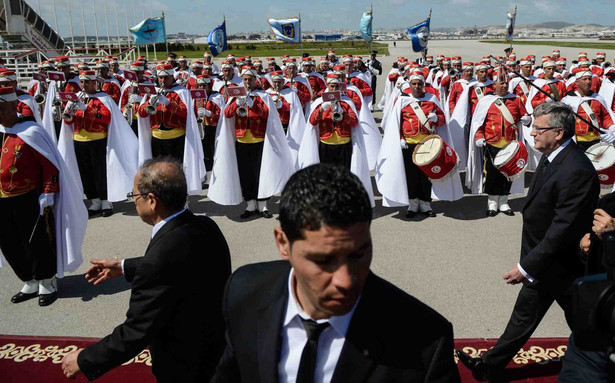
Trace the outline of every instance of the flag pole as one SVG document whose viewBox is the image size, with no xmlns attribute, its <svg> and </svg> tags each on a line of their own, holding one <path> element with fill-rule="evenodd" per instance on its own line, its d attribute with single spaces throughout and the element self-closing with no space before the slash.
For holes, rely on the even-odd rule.
<svg viewBox="0 0 615 383">
<path fill-rule="evenodd" d="M 514 31 L 513 30 L 513 35 L 511 36 L 510 47 L 512 53 L 513 45 L 514 35 Z M 512 23 L 513 22 L 516 23 L 517 6 L 516 4 L 513 19 Z"/>
<path fill-rule="evenodd" d="M 372 23 L 371 27 L 370 44 L 370 56 L 373 49 L 373 21 L 374 17 L 373 10 L 373 3 L 369 5 L 371 5 L 371 13 L 372 19 L 371 23 Z"/>
<path fill-rule="evenodd" d="M 164 29 L 165 39 L 166 48 L 167 58 L 169 53 L 168 41 L 166 35 L 166 27 L 164 11 L 162 11 L 163 27 Z"/>
<path fill-rule="evenodd" d="M 300 37 L 299 35 L 300 40 L 301 52 L 301 56 L 303 59 L 303 42 L 301 28 L 301 17 L 299 12 L 299 21 Z"/>
<path fill-rule="evenodd" d="M 75 54 L 76 50 L 75 45 L 73 28 L 72 23 L 71 13 L 70 2 L 71 1 L 67 0 L 68 16 L 70 31 L 71 35 L 71 39 L 73 54 Z"/>
<path fill-rule="evenodd" d="M 109 27 L 107 13 L 107 0 L 104 0 L 103 4 L 104 8 L 105 22 L 106 26 L 107 36 L 108 42 L 107 40 L 109 51 L 109 55 L 112 55 L 112 47 L 110 37 Z"/>
</svg>

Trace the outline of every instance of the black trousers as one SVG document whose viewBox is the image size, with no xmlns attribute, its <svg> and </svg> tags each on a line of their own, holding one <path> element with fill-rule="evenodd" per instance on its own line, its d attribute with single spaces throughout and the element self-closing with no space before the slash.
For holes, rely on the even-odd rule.
<svg viewBox="0 0 615 383">
<path fill-rule="evenodd" d="M 504 332 L 494 347 L 483 354 L 482 359 L 486 364 L 500 368 L 504 368 L 529 339 L 555 300 L 564 311 L 568 326 L 572 329 L 572 323 L 573 313 L 571 289 L 574 278 L 565 278 L 561 280 L 550 282 L 552 286 L 541 286 L 541 282 L 535 285 L 523 285 L 519 293 L 512 313 Z"/>
<path fill-rule="evenodd" d="M 615 368 L 608 360 L 608 356 L 606 352 L 590 352 L 582 350 L 576 346 L 574 339 L 574 335 L 570 335 L 569 342 L 563 361 L 563 365 L 558 377 L 558 383 L 573 383 L 584 382 L 607 383 L 609 375 L 614 376 Z"/>
<path fill-rule="evenodd" d="M 138 118 L 133 118 L 132 123 L 130 125 L 136 137 L 137 136 L 138 138 Z"/>
<path fill-rule="evenodd" d="M 588 148 L 600 142 L 600 140 L 596 140 L 592 141 L 577 141 L 577 145 L 584 151 L 587 151 Z"/>
<path fill-rule="evenodd" d="M 350 170 L 352 155 L 352 142 L 340 145 L 333 145 L 325 144 L 319 141 L 319 158 L 321 163 L 327 163 L 341 165 L 348 170 Z"/>
<path fill-rule="evenodd" d="M 287 134 L 289 124 L 287 123 L 282 123 L 282 126 L 285 134 Z"/>
<path fill-rule="evenodd" d="M 88 199 L 93 199 L 98 198 L 102 200 L 107 200 L 107 184 L 106 161 L 107 138 L 99 140 L 82 142 L 78 141 L 74 141 L 74 145 L 79 171 L 85 194 Z"/>
<path fill-rule="evenodd" d="M 17 276 L 23 281 L 48 279 L 53 277 L 56 273 L 56 262 L 54 218 L 52 210 L 47 207 L 43 216 L 39 216 L 38 191 L 33 191 L 23 195 L 7 198 L 0 198 L 0 218 L 4 224 L 0 232 L 0 248 L 6 259 Z"/>
<path fill-rule="evenodd" d="M 413 152 L 417 145 L 415 144 L 408 144 L 408 149 L 402 149 L 402 153 L 404 162 L 408 195 L 409 199 L 415 199 L 417 198 L 423 201 L 430 202 L 432 201 L 431 194 L 432 184 L 428 177 L 415 165 L 412 159 Z"/>
<path fill-rule="evenodd" d="M 185 140 L 185 135 L 172 139 L 159 139 L 152 136 L 152 156 L 153 158 L 161 156 L 170 156 L 183 163 Z"/>
<path fill-rule="evenodd" d="M 512 183 L 493 165 L 492 158 L 495 158 L 497 154 L 501 149 L 487 144 L 484 148 L 484 164 L 483 173 L 485 178 L 483 185 L 483 192 L 489 195 L 509 195 L 510 193 Z"/>
<path fill-rule="evenodd" d="M 202 145 L 204 154 L 204 163 L 207 171 L 211 171 L 213 167 L 215 150 L 215 142 L 216 126 L 203 125 L 204 133 L 204 137 L 202 141 Z"/>
<path fill-rule="evenodd" d="M 260 172 L 264 142 L 246 144 L 236 141 L 236 152 L 239 175 L 243 198 L 247 201 L 257 199 L 258 195 L 259 182 Z"/>
</svg>

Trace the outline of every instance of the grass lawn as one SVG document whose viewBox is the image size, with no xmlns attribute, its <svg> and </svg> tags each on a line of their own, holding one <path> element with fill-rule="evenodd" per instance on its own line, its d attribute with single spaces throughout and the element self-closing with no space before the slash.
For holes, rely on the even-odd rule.
<svg viewBox="0 0 615 383">
<path fill-rule="evenodd" d="M 236 56 L 267 57 L 278 57 L 288 54 L 296 57 L 301 56 L 301 44 L 280 43 L 234 43 L 229 43 L 230 49 L 220 54 L 219 58 L 231 53 Z M 303 47 L 303 53 L 309 53 L 312 57 L 325 56 L 329 50 L 335 50 L 338 58 L 345 54 L 350 54 L 368 57 L 370 50 L 370 44 L 366 42 L 350 41 L 342 42 L 304 42 Z M 201 58 L 207 46 L 203 44 L 194 44 L 195 50 L 185 50 L 173 51 L 179 55 L 183 55 L 189 58 Z M 373 43 L 373 49 L 378 51 L 378 55 L 388 55 L 388 45 L 383 43 Z"/>
<path fill-rule="evenodd" d="M 577 42 L 559 41 L 537 40 L 535 41 L 514 41 L 512 46 L 519 45 L 544 45 L 556 47 L 582 48 L 595 49 L 599 49 L 610 50 L 615 49 L 615 43 L 599 42 Z M 499 44 L 504 44 L 508 45 L 511 43 L 507 41 L 497 40 L 481 40 L 480 43 Z"/>
</svg>

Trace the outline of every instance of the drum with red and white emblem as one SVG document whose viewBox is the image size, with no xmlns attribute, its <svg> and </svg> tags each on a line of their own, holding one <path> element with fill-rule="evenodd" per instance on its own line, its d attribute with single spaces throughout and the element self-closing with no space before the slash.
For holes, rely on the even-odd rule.
<svg viewBox="0 0 615 383">
<path fill-rule="evenodd" d="M 505 147 L 501 149 L 493 159 L 493 165 L 505 176 L 510 180 L 512 180 L 523 173 L 527 167 L 528 155 L 527 149 L 523 143 L 519 141 L 513 140 Z"/>
<path fill-rule="evenodd" d="M 601 186 L 612 186 L 615 182 L 615 148 L 612 144 L 598 143 L 588 148 L 586 152 L 587 157 L 589 158 L 596 169 Z"/>
<path fill-rule="evenodd" d="M 437 135 L 431 135 L 424 138 L 416 147 L 413 153 L 413 162 L 418 168 L 432 180 L 438 180 L 444 178 L 449 174 L 457 167 L 458 159 L 457 155 L 453 148 L 449 145 Z"/>
</svg>

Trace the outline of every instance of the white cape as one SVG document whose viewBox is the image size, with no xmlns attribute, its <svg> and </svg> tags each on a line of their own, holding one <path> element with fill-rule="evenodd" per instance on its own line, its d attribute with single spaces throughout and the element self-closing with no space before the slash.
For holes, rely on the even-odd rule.
<svg viewBox="0 0 615 383">
<path fill-rule="evenodd" d="M 404 161 L 400 142 L 401 110 L 412 101 L 432 101 L 441 109 L 440 104 L 435 95 L 427 92 L 423 98 L 417 99 L 410 96 L 399 97 L 391 111 L 391 115 L 384 129 L 384 136 L 375 171 L 375 176 L 378 189 L 383 197 L 383 206 L 390 207 L 408 206 L 409 202 Z M 463 190 L 458 169 L 454 169 L 449 175 L 440 180 L 432 180 L 432 198 L 441 200 L 454 201 L 463 197 Z M 446 123 L 436 128 L 436 132 L 447 144 L 452 145 L 451 135 Z"/>
<path fill-rule="evenodd" d="M 604 78 L 598 94 L 605 100 L 606 104 L 606 105 L 610 106 L 613 105 L 613 100 L 615 92 L 615 83 L 611 81 L 606 78 Z M 611 110 L 611 108 L 607 107 L 607 109 Z"/>
<path fill-rule="evenodd" d="M 478 103 L 473 117 L 469 139 L 468 148 L 468 158 L 466 180 L 466 185 L 470 190 L 472 194 L 477 194 L 482 193 L 483 181 L 483 149 L 476 146 L 474 138 L 479 127 L 483 124 L 490 106 L 500 97 L 493 95 L 485 95 Z M 511 188 L 511 194 L 522 194 L 524 191 L 524 177 L 519 176 L 514 179 Z M 516 124 L 519 142 L 524 142 L 524 131 L 519 120 Z M 509 93 L 504 98 L 516 98 L 517 96 Z M 528 147 L 528 156 L 531 155 L 530 149 Z"/>
<path fill-rule="evenodd" d="M 183 166 L 186 177 L 189 194 L 199 194 L 202 190 L 202 180 L 204 180 L 206 175 L 206 170 L 204 164 L 204 155 L 194 109 L 194 103 L 189 90 L 181 86 L 177 85 L 169 90 L 178 94 L 181 100 L 187 106 L 186 128 L 183 161 Z M 149 115 L 144 118 L 138 116 L 138 162 L 139 166 L 145 161 L 152 158 L 152 151 L 151 146 L 152 132 Z M 144 96 L 140 104 L 141 106 L 146 102 L 149 96 Z"/>
<path fill-rule="evenodd" d="M 475 78 L 468 82 L 466 79 L 461 79 L 455 82 L 462 84 L 463 90 L 456 103 L 452 115 L 450 115 L 449 124 L 449 129 L 454 146 L 460 162 L 459 167 L 460 171 L 466 169 L 467 158 L 468 154 L 467 150 L 466 141 L 465 127 L 471 117 L 471 112 L 469 98 L 469 91 L 476 82 Z"/>
<path fill-rule="evenodd" d="M 81 250 L 88 220 L 88 216 L 86 208 L 82 201 L 82 192 L 80 188 L 80 184 L 76 184 L 59 152 L 56 148 L 56 144 L 40 125 L 31 121 L 27 121 L 17 125 L 8 130 L 0 125 L 0 132 L 9 132 L 17 135 L 35 150 L 49 160 L 59 171 L 59 181 L 60 191 L 54 195 L 55 203 L 53 207 L 55 222 L 56 260 L 58 278 L 62 278 L 65 272 L 74 272 L 83 262 Z M 3 267 L 3 257 L 0 251 L 0 267 Z"/>
<path fill-rule="evenodd" d="M 98 98 L 111 113 L 111 121 L 108 127 L 106 158 L 107 186 L 108 200 L 114 202 L 126 200 L 126 194 L 132 191 L 134 178 L 138 170 L 137 156 L 138 146 L 137 139 L 113 99 L 105 93 L 101 92 L 87 96 L 91 98 Z M 67 125 L 63 120 L 58 145 L 58 149 L 71 173 L 82 189 L 73 140 L 73 125 Z"/>
<path fill-rule="evenodd" d="M 388 99 L 389 99 L 391 91 L 393 87 L 394 86 L 389 79 L 389 76 L 392 74 L 399 73 L 399 70 L 397 68 L 393 68 L 388 74 L 386 77 L 385 82 L 385 88 L 382 96 L 380 101 L 377 106 L 381 110 L 383 110 Z"/>
<path fill-rule="evenodd" d="M 266 92 L 258 90 L 252 92 L 260 97 L 264 102 L 269 110 L 263 150 L 259 181 L 258 199 L 265 199 L 281 192 L 287 181 L 296 169 L 293 165 L 291 152 L 278 115 L 276 107 L 272 99 Z M 216 149 L 210 184 L 208 191 L 208 197 L 213 201 L 221 205 L 239 205 L 243 200 L 240 183 L 235 146 L 235 118 L 227 118 L 222 115 L 223 120 L 216 133 Z M 235 102 L 235 98 L 231 98 L 227 103 Z"/>
<path fill-rule="evenodd" d="M 382 136 L 375 120 L 369 108 L 366 104 L 366 99 L 362 97 L 362 95 L 357 87 L 353 85 L 347 85 L 347 91 L 353 91 L 362 101 L 362 105 L 361 109 L 358 113 L 358 116 L 363 136 L 363 139 L 370 171 L 374 170 L 380 148 L 382 141 Z"/>
<path fill-rule="evenodd" d="M 38 105 L 34 99 L 34 97 L 26 93 L 18 96 L 18 100 L 22 102 L 28 106 L 32 111 L 37 124 L 41 125 L 42 127 L 42 120 L 39 111 Z"/>
<path fill-rule="evenodd" d="M 289 88 L 283 88 L 280 94 L 290 105 L 290 114 L 287 132 L 286 134 L 289 147 L 291 151 L 292 161 L 293 166 L 297 169 L 297 160 L 300 144 L 305 130 L 306 120 L 299 98 L 295 89 Z M 275 92 L 270 88 L 266 92 L 271 95 Z"/>
<path fill-rule="evenodd" d="M 362 130 L 355 126 L 351 130 L 352 153 L 350 171 L 360 179 L 368 194 L 372 207 L 376 206 L 375 205 L 368 161 Z M 318 125 L 315 126 L 310 123 L 309 118 L 299 152 L 299 168 L 304 168 L 320 162 L 319 151 L 318 149 L 320 140 L 319 129 Z M 347 103 L 356 115 L 357 113 L 354 103 L 348 98 L 343 96 L 341 102 Z M 322 97 L 315 100 L 313 104 L 314 111 L 323 102 Z"/>
</svg>

